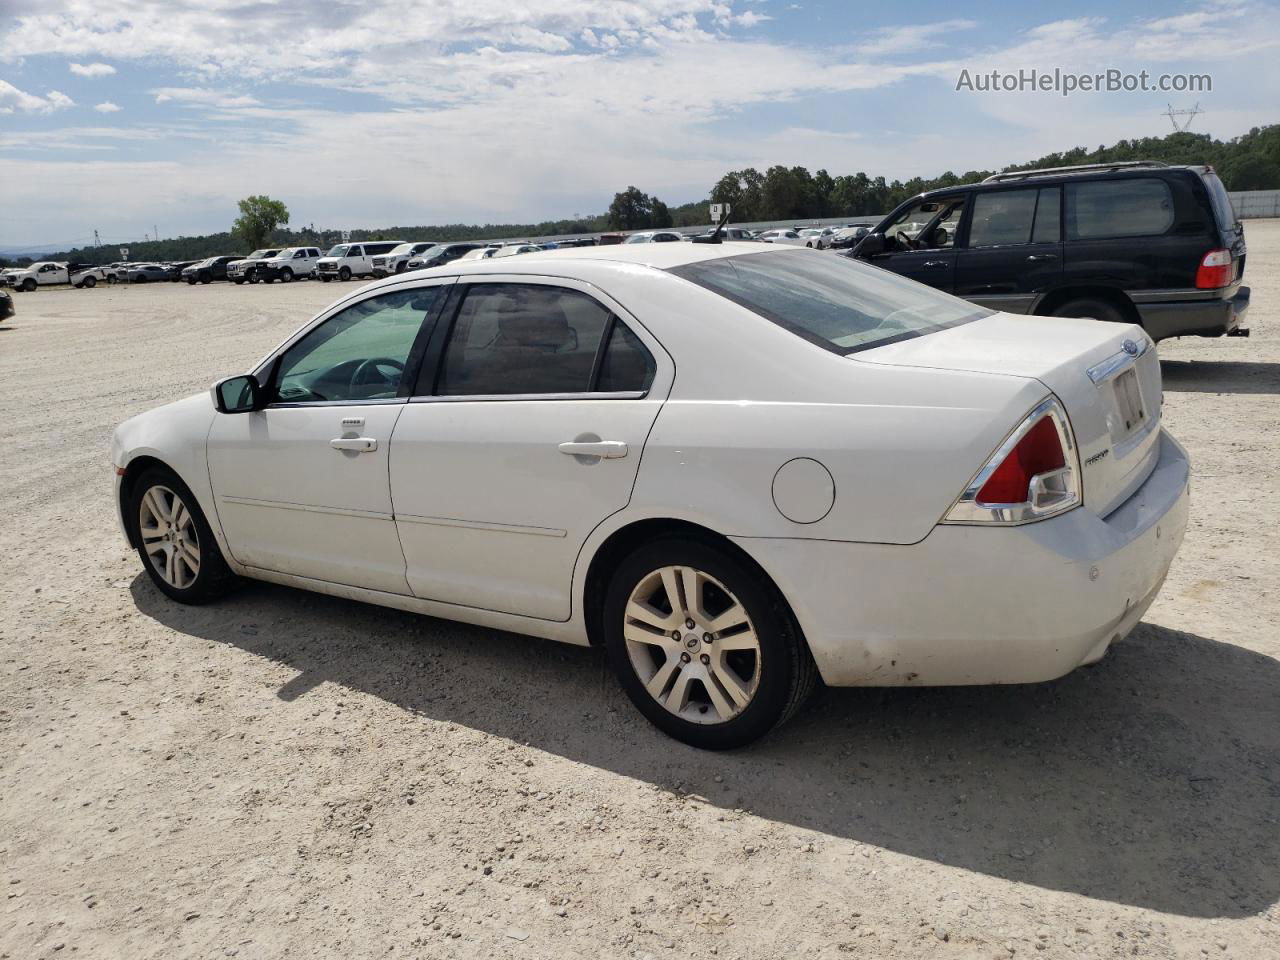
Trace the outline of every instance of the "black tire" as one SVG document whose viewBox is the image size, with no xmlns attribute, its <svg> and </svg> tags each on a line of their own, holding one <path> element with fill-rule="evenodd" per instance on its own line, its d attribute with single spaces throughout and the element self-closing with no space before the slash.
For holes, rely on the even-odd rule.
<svg viewBox="0 0 1280 960">
<path fill-rule="evenodd" d="M 257 270 L 251 268 L 245 273 L 245 278 L 249 283 L 253 284 L 258 282 Z"/>
<path fill-rule="evenodd" d="M 146 469 L 133 484 L 126 515 L 136 542 L 138 555 L 155 586 L 173 600 L 186 604 L 203 604 L 224 595 L 235 583 L 236 577 L 227 566 L 206 518 L 191 491 L 174 472 L 162 466 L 153 466 Z M 190 583 L 180 587 L 168 582 L 162 574 L 143 544 L 140 517 L 144 498 L 151 489 L 159 487 L 168 490 L 179 499 L 189 513 L 196 534 L 199 569 Z"/>
<path fill-rule="evenodd" d="M 345 266 L 341 266 L 338 272 L 339 279 L 345 282 L 350 280 L 352 276 L 351 270 Z"/>
<path fill-rule="evenodd" d="M 207 275 L 201 275 L 199 279 L 201 284 L 208 284 L 212 282 L 212 276 L 205 274 Z"/>
<path fill-rule="evenodd" d="M 87 276 L 82 282 L 81 286 L 87 288 L 92 288 L 96 286 L 96 278 L 92 276 Z"/>
<path fill-rule="evenodd" d="M 192 276 L 186 279 L 186 282 L 190 285 L 194 285 L 197 281 L 196 277 Z"/>
<path fill-rule="evenodd" d="M 1082 298 L 1067 302 L 1053 310 L 1052 315 L 1062 317 L 1082 317 L 1095 319 L 1100 321 L 1118 323 L 1128 323 L 1135 322 L 1120 309 L 1110 302 L 1095 298 Z"/>
<path fill-rule="evenodd" d="M 245 278 L 241 277 L 233 278 L 233 283 L 237 285 L 241 285 L 245 282 Z"/>
<path fill-rule="evenodd" d="M 320 278 L 322 282 L 327 283 L 332 279 L 329 275 L 321 275 Z"/>
<path fill-rule="evenodd" d="M 291 283 L 294 279 L 294 275 L 291 268 L 286 267 L 281 271 L 280 280 L 285 283 Z"/>
<path fill-rule="evenodd" d="M 108 285 L 118 283 L 118 277 L 114 274 L 109 274 L 107 278 Z"/>
<path fill-rule="evenodd" d="M 21 289 L 25 292 L 32 292 L 36 289 L 37 285 L 36 281 L 31 278 L 26 278 L 21 285 Z"/>
<path fill-rule="evenodd" d="M 693 539 L 673 537 L 654 541 L 638 548 L 620 564 L 607 589 L 604 610 L 604 640 L 609 661 L 625 692 L 642 714 L 667 735 L 697 748 L 713 750 L 733 749 L 750 744 L 790 718 L 813 692 L 817 676 L 816 666 L 786 604 L 776 587 L 754 566 L 716 546 Z M 724 722 L 702 723 L 687 720 L 669 711 L 648 693 L 629 656 L 624 635 L 625 612 L 634 589 L 657 570 L 668 566 L 693 567 L 718 581 L 742 604 L 759 640 L 759 680 L 754 695 L 741 712 Z"/>
<path fill-rule="evenodd" d="M 148 282 L 146 275 L 140 274 L 133 282 L 140 284 L 144 284 Z"/>
<path fill-rule="evenodd" d="M 407 265 L 407 261 L 402 260 L 397 263 L 395 272 L 398 274 L 402 274 L 406 269 Z"/>
</svg>

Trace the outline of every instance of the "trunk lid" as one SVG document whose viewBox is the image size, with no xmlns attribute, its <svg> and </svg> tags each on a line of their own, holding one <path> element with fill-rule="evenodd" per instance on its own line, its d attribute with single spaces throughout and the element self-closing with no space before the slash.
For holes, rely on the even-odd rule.
<svg viewBox="0 0 1280 960">
<path fill-rule="evenodd" d="M 1078 448 L 1084 506 L 1100 516 L 1107 516 L 1143 483 L 1156 464 L 1162 399 L 1161 373 L 1156 348 L 1140 327 L 1082 319 L 1014 315 L 1001 313 L 950 329 L 856 353 L 852 361 L 957 370 L 1037 379 L 1064 404 Z"/>
</svg>

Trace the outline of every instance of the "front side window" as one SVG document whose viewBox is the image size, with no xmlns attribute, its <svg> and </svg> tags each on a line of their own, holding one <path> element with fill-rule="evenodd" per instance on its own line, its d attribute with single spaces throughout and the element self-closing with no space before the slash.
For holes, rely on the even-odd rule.
<svg viewBox="0 0 1280 960">
<path fill-rule="evenodd" d="M 370 400 L 396 398 L 413 344 L 444 287 L 436 286 L 381 294 L 352 305 L 319 325 L 286 350 L 279 362 L 273 401 L 285 403 Z"/>
<path fill-rule="evenodd" d="M 614 321 L 611 312 L 595 299 L 579 291 L 547 285 L 501 283 L 474 285 L 468 290 L 459 311 L 446 349 L 439 393 L 443 395 L 493 395 L 586 393 L 592 390 L 599 350 Z M 642 362 L 639 377 L 622 354 L 629 348 L 620 333 L 619 357 L 615 371 L 609 374 L 610 383 L 638 383 L 646 379 Z M 644 388 L 610 386 L 609 390 Z"/>
<path fill-rule="evenodd" d="M 722 296 L 809 341 L 837 353 L 845 354 L 935 332 L 991 315 L 990 311 L 890 272 L 840 256 L 818 255 L 802 250 L 781 250 L 767 253 L 742 254 L 674 267 L 670 272 Z"/>
<path fill-rule="evenodd" d="M 1117 237 L 1154 236 L 1164 234 L 1174 223 L 1174 210 L 1172 194 L 1166 181 L 1154 178 L 1128 178 L 1113 180 L 1102 180 L 1068 185 L 1066 194 L 1068 239 L 1097 239 Z"/>
</svg>

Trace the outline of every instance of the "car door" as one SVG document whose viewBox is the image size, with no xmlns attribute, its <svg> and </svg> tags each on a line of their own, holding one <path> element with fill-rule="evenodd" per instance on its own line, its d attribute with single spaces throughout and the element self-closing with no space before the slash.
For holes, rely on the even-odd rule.
<svg viewBox="0 0 1280 960">
<path fill-rule="evenodd" d="M 567 279 L 515 275 L 488 277 L 457 286 L 429 354 L 439 356 L 434 381 L 428 374 L 401 416 L 392 439 L 391 489 L 410 588 L 420 598 L 551 620 L 569 619 L 574 564 L 590 531 L 629 502 L 645 440 L 671 384 L 675 367 L 658 343 L 614 301 L 590 285 Z"/>
<path fill-rule="evenodd" d="M 1025 187 L 979 192 L 973 198 L 965 246 L 957 253 L 954 293 L 989 308 L 1018 313 L 1029 313 L 1044 293 L 1058 285 L 1062 277 L 1064 260 L 1061 226 L 1062 191 L 1060 186 Z"/>
<path fill-rule="evenodd" d="M 406 403 L 409 387 L 450 278 L 406 290 L 387 291 L 347 303 L 291 342 L 261 373 L 268 402 L 263 410 L 215 416 L 207 441 L 207 457 L 217 514 L 234 560 L 252 567 L 392 593 L 408 594 L 404 560 L 395 528 L 389 485 L 388 459 L 393 428 Z"/>
<path fill-rule="evenodd" d="M 868 262 L 946 292 L 951 292 L 954 285 L 956 257 L 956 236 L 964 214 L 966 195 L 962 194 L 953 197 L 933 198 L 917 203 L 905 210 L 884 230 L 885 250 L 865 258 Z"/>
</svg>

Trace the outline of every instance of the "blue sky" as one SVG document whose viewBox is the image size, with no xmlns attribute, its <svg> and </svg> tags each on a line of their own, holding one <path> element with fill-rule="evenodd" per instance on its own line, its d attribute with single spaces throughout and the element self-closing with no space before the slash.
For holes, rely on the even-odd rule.
<svg viewBox="0 0 1280 960">
<path fill-rule="evenodd" d="M 899 178 L 1005 165 L 1055 150 L 1168 132 L 1167 105 L 1203 107 L 1191 128 L 1225 138 L 1280 119 L 1274 100 L 1280 85 L 1280 11 L 1275 4 L 1238 0 L 1212 2 L 1028 4 L 915 2 L 903 4 L 815 0 L 332 0 L 151 0 L 103 5 L 95 0 L 0 0 L 9 25 L 0 56 L 0 176 L 5 193 L 0 246 L 84 241 L 97 229 L 110 242 L 139 239 L 156 225 L 163 236 L 225 230 L 240 196 L 263 191 L 288 203 L 293 223 L 328 227 L 536 220 L 603 211 L 614 192 L 632 183 L 672 204 L 700 198 L 729 169 L 778 163 Z M 987 93 L 955 90 L 959 72 L 1021 69 L 1211 74 L 1211 93 Z"/>
</svg>

